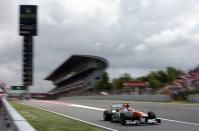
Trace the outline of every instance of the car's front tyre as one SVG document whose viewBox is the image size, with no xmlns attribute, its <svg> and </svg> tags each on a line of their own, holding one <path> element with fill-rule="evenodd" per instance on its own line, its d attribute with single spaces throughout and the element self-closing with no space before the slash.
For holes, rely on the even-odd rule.
<svg viewBox="0 0 199 131">
<path fill-rule="evenodd" d="M 111 111 L 107 110 L 105 110 L 103 114 L 103 117 L 104 121 L 110 121 L 112 116 L 111 113 Z"/>
</svg>

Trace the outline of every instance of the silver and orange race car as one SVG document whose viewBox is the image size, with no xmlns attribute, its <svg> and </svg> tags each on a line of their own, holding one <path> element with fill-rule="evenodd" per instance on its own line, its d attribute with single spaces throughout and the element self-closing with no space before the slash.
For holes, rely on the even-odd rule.
<svg viewBox="0 0 199 131">
<path fill-rule="evenodd" d="M 161 119 L 156 118 L 156 114 L 154 112 L 150 111 L 148 113 L 142 112 L 144 111 L 135 110 L 132 105 L 131 105 L 128 103 L 124 103 L 120 104 L 114 104 L 111 106 L 111 110 L 105 110 L 103 114 L 103 117 L 105 121 L 119 122 L 120 123 L 123 125 L 128 124 L 150 124 L 161 123 Z"/>
</svg>

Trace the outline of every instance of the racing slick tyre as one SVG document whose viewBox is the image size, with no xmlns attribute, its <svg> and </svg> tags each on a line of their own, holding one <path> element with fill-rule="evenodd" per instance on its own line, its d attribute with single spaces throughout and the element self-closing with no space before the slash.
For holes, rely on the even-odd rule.
<svg viewBox="0 0 199 131">
<path fill-rule="evenodd" d="M 156 119 L 157 123 L 162 123 L 161 119 Z"/>
<path fill-rule="evenodd" d="M 111 111 L 107 110 L 105 110 L 103 114 L 104 121 L 110 121 L 112 116 L 111 115 Z"/>
<path fill-rule="evenodd" d="M 156 116 L 154 112 L 153 111 L 149 111 L 151 112 L 148 112 L 148 119 L 156 119 Z"/>
</svg>

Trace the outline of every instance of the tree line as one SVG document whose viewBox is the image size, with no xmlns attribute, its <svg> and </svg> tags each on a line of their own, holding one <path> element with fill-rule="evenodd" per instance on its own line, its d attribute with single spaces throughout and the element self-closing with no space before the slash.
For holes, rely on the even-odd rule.
<svg viewBox="0 0 199 131">
<path fill-rule="evenodd" d="M 130 74 L 126 73 L 123 74 L 117 78 L 110 80 L 109 76 L 107 72 L 104 72 L 101 78 L 96 84 L 94 90 L 98 92 L 101 91 L 107 91 L 118 90 L 123 88 L 123 84 L 125 81 L 138 80 L 145 81 L 149 83 L 150 88 L 155 89 L 153 90 L 159 89 L 163 87 L 174 80 L 181 75 L 185 73 L 182 70 L 174 68 L 175 67 L 168 67 L 164 70 L 151 71 L 149 74 L 145 75 L 147 76 L 142 76 L 137 78 L 133 78 Z"/>
</svg>

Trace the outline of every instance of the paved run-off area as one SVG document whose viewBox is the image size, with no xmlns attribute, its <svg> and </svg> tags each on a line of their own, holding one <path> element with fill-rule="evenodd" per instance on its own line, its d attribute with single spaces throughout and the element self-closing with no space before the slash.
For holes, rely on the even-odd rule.
<svg viewBox="0 0 199 131">
<path fill-rule="evenodd" d="M 199 129 L 199 107 L 198 105 L 186 104 L 175 104 L 144 102 L 130 102 L 134 107 L 134 108 L 145 111 L 151 111 L 151 110 L 156 112 L 157 116 L 163 119 L 163 123 L 159 125 L 154 125 L 132 126 L 122 126 L 121 124 L 108 122 L 103 121 L 102 114 L 104 109 L 108 109 L 112 103 L 119 103 L 122 101 L 102 100 L 73 100 L 51 101 L 44 101 L 30 100 L 28 101 L 23 101 L 23 104 L 24 103 L 42 108 L 56 112 L 73 117 L 86 121 L 102 126 L 121 131 L 128 131 L 132 130 L 137 131 L 169 131 L 167 130 L 176 131 L 187 131 L 185 130 L 198 131 Z"/>
</svg>

